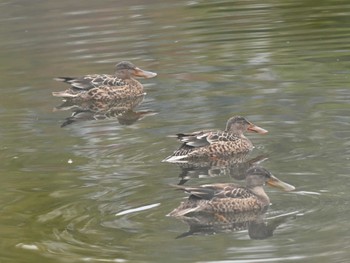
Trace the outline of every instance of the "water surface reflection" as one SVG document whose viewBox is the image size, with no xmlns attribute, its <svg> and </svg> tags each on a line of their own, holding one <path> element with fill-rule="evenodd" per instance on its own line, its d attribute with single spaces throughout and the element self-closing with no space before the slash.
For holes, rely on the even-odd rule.
<svg viewBox="0 0 350 263">
<path fill-rule="evenodd" d="M 181 173 L 179 175 L 180 180 L 179 185 L 183 184 L 192 179 L 199 178 L 209 177 L 226 176 L 226 177 L 238 180 L 244 180 L 246 177 L 248 169 L 254 166 L 258 166 L 263 162 L 268 159 L 267 155 L 259 155 L 255 157 L 251 156 L 248 152 L 247 154 L 241 154 L 233 156 L 229 158 L 218 158 L 214 160 L 206 160 L 194 162 L 195 161 L 189 161 L 185 163 L 180 162 L 173 164 L 181 169 Z"/>
<path fill-rule="evenodd" d="M 64 122 L 60 125 L 63 127 L 75 123 L 85 121 L 98 120 L 113 119 L 117 120 L 119 124 L 124 125 L 131 125 L 137 121 L 146 117 L 156 114 L 156 111 L 146 110 L 136 111 L 135 108 L 141 104 L 145 96 L 138 96 L 140 97 L 126 99 L 114 100 L 106 102 L 102 101 L 89 101 L 79 102 L 68 100 L 64 102 L 60 105 L 54 108 L 54 111 L 72 111 L 71 116 L 66 118 Z"/>
<path fill-rule="evenodd" d="M 266 218 L 266 213 L 256 212 L 246 212 L 234 214 L 227 213 L 205 214 L 207 215 L 199 214 L 189 217 L 183 217 L 179 219 L 189 225 L 189 230 L 178 236 L 175 238 L 180 238 L 199 235 L 214 235 L 222 233 L 226 234 L 240 231 L 247 230 L 250 239 L 255 239 L 259 240 L 271 237 L 279 225 L 286 223 L 286 221 L 295 218 L 295 213 L 277 216 L 273 218 Z"/>
<path fill-rule="evenodd" d="M 1 175 L 0 200 L 2 211 L 0 217 L 1 239 L 0 261 L 9 262 L 153 262 L 175 261 L 180 262 L 348 262 L 350 238 L 347 230 L 350 213 L 348 202 L 350 120 L 349 109 L 349 29 L 350 5 L 346 0 L 314 2 L 280 1 L 224 1 L 217 2 L 191 1 L 92 1 L 30 1 L 18 0 L 0 3 L 5 11 L 1 14 L 0 70 L 2 81 L 0 104 Z M 232 114 L 250 117 L 251 121 L 270 131 L 266 136 L 250 136 L 256 147 L 250 159 L 265 153 L 269 159 L 262 164 L 279 178 L 296 186 L 298 191 L 287 193 L 266 188 L 272 203 L 261 219 L 268 225 L 277 219 L 273 238 L 251 240 L 246 230 L 221 234 L 178 239 L 185 227 L 182 222 L 164 216 L 181 203 L 183 195 L 170 189 L 169 184 L 178 184 L 179 167 L 161 162 L 174 148 L 174 141 L 166 139 L 167 134 L 203 128 L 221 127 Z M 52 107 L 58 103 L 50 92 L 62 90 L 62 84 L 51 81 L 53 77 L 68 74 L 79 76 L 92 72 L 106 72 L 112 63 L 123 60 L 135 61 L 158 73 L 158 77 L 145 81 L 147 94 L 143 102 L 132 110 L 136 112 L 156 111 L 160 113 L 128 125 L 116 125 L 115 116 L 97 121 L 79 121 L 79 116 L 96 117 L 94 110 L 78 106 L 72 109 L 78 119 L 65 129 L 57 129 L 57 124 L 68 117 L 68 111 L 52 112 Z M 185 172 L 185 185 L 228 183 L 241 173 L 238 163 L 219 166 L 195 165 Z M 288 218 L 279 225 L 279 216 Z"/>
</svg>

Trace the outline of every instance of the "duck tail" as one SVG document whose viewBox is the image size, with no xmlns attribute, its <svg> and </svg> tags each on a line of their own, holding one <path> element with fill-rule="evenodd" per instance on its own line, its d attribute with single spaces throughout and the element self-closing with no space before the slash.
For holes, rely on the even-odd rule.
<svg viewBox="0 0 350 263">
<path fill-rule="evenodd" d="M 57 77 L 53 79 L 60 82 L 62 82 L 69 83 L 76 78 L 68 77 Z"/>
<path fill-rule="evenodd" d="M 186 163 L 189 161 L 185 160 L 188 156 L 186 155 L 181 155 L 177 156 L 172 155 L 167 157 L 161 162 L 177 163 Z"/>
<path fill-rule="evenodd" d="M 182 205 L 181 203 L 180 207 L 176 208 L 166 215 L 166 216 L 171 217 L 186 217 L 188 214 L 197 212 L 199 209 L 200 211 L 199 207 L 192 207 L 183 209 L 181 206 Z"/>
<path fill-rule="evenodd" d="M 62 92 L 52 92 L 52 95 L 56 97 L 71 98 L 75 98 L 79 95 L 77 94 L 75 94 L 69 93 L 65 91 L 60 91 Z"/>
</svg>

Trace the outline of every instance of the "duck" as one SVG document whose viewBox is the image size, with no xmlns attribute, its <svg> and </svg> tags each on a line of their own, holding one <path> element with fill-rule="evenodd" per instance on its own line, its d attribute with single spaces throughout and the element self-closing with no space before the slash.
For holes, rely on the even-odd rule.
<svg viewBox="0 0 350 263">
<path fill-rule="evenodd" d="M 184 217 L 198 214 L 199 213 L 233 213 L 256 212 L 262 212 L 266 211 L 270 204 L 270 200 L 263 187 L 265 184 L 282 189 L 286 191 L 291 191 L 295 190 L 295 187 L 278 179 L 278 178 L 274 176 L 265 168 L 259 166 L 250 168 L 247 172 L 246 181 L 246 186 L 244 186 L 232 183 L 224 183 L 206 184 L 198 186 L 173 185 L 178 189 L 180 189 L 190 194 L 190 196 L 176 208 L 168 214 L 168 216 L 177 217 Z"/>
<path fill-rule="evenodd" d="M 234 155 L 250 152 L 254 147 L 252 143 L 248 138 L 244 136 L 244 132 L 253 132 L 261 134 L 266 134 L 268 131 L 250 122 L 245 118 L 241 116 L 234 116 L 228 119 L 225 130 L 224 131 L 218 130 L 207 130 L 197 131 L 190 133 L 179 133 L 174 136 L 183 144 L 178 149 L 173 152 L 173 154 L 167 157 L 162 161 L 167 162 L 187 162 L 191 160 L 206 159 L 210 158 L 213 159 L 230 157 Z"/>
<path fill-rule="evenodd" d="M 106 101 L 144 96 L 144 87 L 140 82 L 134 79 L 134 77 L 151 78 L 158 76 L 156 72 L 146 71 L 137 67 L 132 63 L 128 61 L 123 61 L 116 64 L 115 75 L 101 74 L 86 75 L 81 77 L 60 77 L 54 78 L 54 80 L 66 83 L 72 85 L 69 89 L 59 92 L 53 92 L 52 95 L 56 97 L 60 97 L 67 100 L 84 101 L 89 101 L 93 100 L 98 101 Z"/>
</svg>

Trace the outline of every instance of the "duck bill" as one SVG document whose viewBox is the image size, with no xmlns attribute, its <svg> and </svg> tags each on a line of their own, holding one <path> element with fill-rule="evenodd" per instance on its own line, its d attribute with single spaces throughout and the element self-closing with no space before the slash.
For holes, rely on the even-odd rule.
<svg viewBox="0 0 350 263">
<path fill-rule="evenodd" d="M 268 131 L 262 128 L 251 123 L 248 128 L 247 131 L 253 132 L 261 134 L 265 134 L 269 132 Z"/>
<path fill-rule="evenodd" d="M 152 78 L 158 75 L 157 74 L 157 73 L 152 72 L 143 70 L 139 68 L 136 67 L 134 70 L 133 74 L 135 77 L 148 78 Z"/>
<path fill-rule="evenodd" d="M 275 177 L 276 176 L 271 175 L 271 176 L 267 182 L 267 184 L 273 187 L 275 187 L 285 191 L 291 191 L 295 190 L 295 188 L 294 186 L 284 182 Z"/>
</svg>

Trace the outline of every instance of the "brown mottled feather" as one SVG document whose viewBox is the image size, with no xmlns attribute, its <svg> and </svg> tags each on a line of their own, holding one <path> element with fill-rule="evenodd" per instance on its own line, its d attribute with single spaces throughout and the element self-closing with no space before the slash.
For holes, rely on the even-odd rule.
<svg viewBox="0 0 350 263">
<path fill-rule="evenodd" d="M 267 204 L 263 201 L 258 199 L 256 195 L 249 189 L 240 185 L 230 184 L 214 184 L 210 185 L 202 185 L 198 187 L 192 187 L 178 186 L 178 187 L 191 194 L 188 200 L 182 203 L 179 207 L 172 211 L 169 215 L 174 216 L 183 216 L 189 213 L 208 212 L 210 213 L 215 212 L 225 213 L 234 212 L 243 212 L 257 210 L 262 210 Z"/>
</svg>

